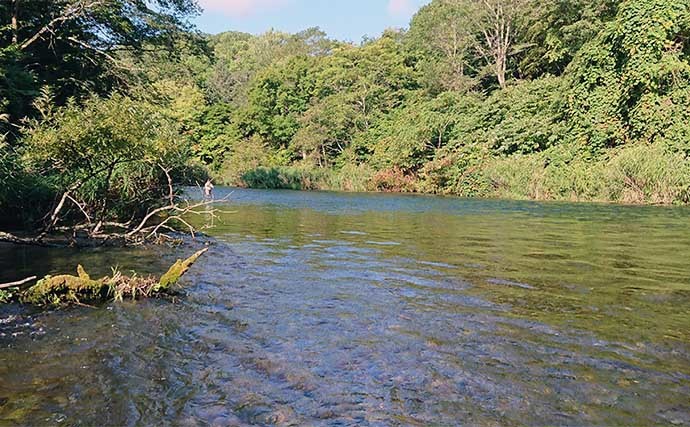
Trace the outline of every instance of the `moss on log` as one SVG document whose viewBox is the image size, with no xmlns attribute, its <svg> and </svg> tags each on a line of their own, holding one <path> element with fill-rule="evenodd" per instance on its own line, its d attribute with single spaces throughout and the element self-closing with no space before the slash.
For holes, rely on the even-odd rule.
<svg viewBox="0 0 690 427">
<path fill-rule="evenodd" d="M 20 301 L 36 305 L 58 305 L 62 303 L 85 303 L 108 300 L 112 293 L 112 289 L 107 279 L 93 280 L 86 274 L 80 265 L 78 268 L 78 276 L 65 275 L 51 276 L 47 276 L 37 282 L 36 284 L 20 294 Z"/>
<path fill-rule="evenodd" d="M 166 273 L 162 275 L 155 288 L 156 291 L 165 291 L 176 284 L 179 280 L 197 260 L 201 256 L 209 249 L 206 248 L 197 252 L 185 260 L 178 259 L 170 268 Z"/>
<path fill-rule="evenodd" d="M 79 304 L 99 303 L 114 299 L 121 300 L 128 298 L 134 299 L 147 297 L 159 294 L 170 293 L 171 289 L 207 249 L 203 249 L 184 260 L 178 259 L 158 281 L 152 277 L 125 276 L 117 272 L 110 276 L 95 280 L 91 278 L 80 264 L 77 268 L 77 276 L 69 275 L 47 276 L 41 279 L 34 285 L 25 290 L 18 293 L 18 299 L 22 302 L 42 306 L 51 306 L 74 303 Z"/>
</svg>

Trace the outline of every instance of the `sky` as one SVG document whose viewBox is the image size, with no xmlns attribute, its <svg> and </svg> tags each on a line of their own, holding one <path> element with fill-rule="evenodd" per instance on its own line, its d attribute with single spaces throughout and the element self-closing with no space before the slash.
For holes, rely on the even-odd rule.
<svg viewBox="0 0 690 427">
<path fill-rule="evenodd" d="M 364 36 L 373 37 L 379 36 L 386 28 L 406 28 L 410 19 L 417 10 L 430 0 L 198 0 L 205 12 L 193 21 L 202 32 L 213 34 L 231 30 L 259 34 L 271 29 L 294 33 L 310 27 L 319 27 L 327 33 L 329 37 L 345 41 L 360 42 Z"/>
</svg>

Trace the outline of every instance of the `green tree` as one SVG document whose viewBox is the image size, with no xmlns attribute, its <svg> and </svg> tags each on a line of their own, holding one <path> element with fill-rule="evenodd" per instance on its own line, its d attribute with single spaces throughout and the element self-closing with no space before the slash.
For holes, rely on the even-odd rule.
<svg viewBox="0 0 690 427">
<path fill-rule="evenodd" d="M 351 145 L 354 135 L 357 131 L 357 123 L 358 113 L 351 95 L 347 93 L 341 93 L 328 96 L 319 100 L 315 100 L 299 121 L 300 127 L 291 141 L 291 147 L 305 160 L 321 167 L 325 167 L 331 164 L 333 159 L 339 156 Z"/>
<path fill-rule="evenodd" d="M 38 0 L 34 1 L 8 0 L 0 4 L 0 66 L 5 77 L 0 79 L 0 92 L 9 93 L 11 105 L 9 109 L 11 122 L 16 123 L 29 112 L 32 96 L 38 95 L 38 89 L 45 85 L 53 87 L 56 103 L 64 103 L 69 97 L 86 95 L 92 92 L 106 93 L 133 71 L 130 63 L 122 58 L 122 52 L 141 53 L 145 48 L 172 47 L 178 38 L 190 35 L 191 26 L 185 19 L 198 11 L 196 0 Z"/>
<path fill-rule="evenodd" d="M 208 79 L 208 90 L 212 99 L 238 106 L 244 105 L 247 101 L 252 81 L 263 69 L 295 56 L 322 56 L 330 52 L 335 43 L 327 38 L 325 33 L 317 28 L 310 28 L 296 34 L 290 34 L 274 31 L 269 31 L 258 36 L 253 36 L 245 33 L 233 32 L 228 32 L 213 36 L 210 40 L 214 50 L 216 61 L 211 74 Z"/>
<path fill-rule="evenodd" d="M 596 38 L 583 47 L 574 61 L 568 74 L 572 88 L 569 101 L 571 121 L 575 133 L 595 151 L 641 139 L 648 141 L 666 141 L 687 152 L 690 133 L 688 105 L 690 105 L 690 57 L 689 53 L 690 17 L 690 4 L 683 0 L 635 0 L 622 3 L 616 18 L 603 29 Z"/>
<path fill-rule="evenodd" d="M 465 116 L 475 106 L 471 97 L 453 92 L 445 92 L 432 99 L 419 98 L 396 111 L 379 122 L 376 128 L 371 131 L 369 137 L 375 141 L 373 150 L 372 163 L 379 168 L 387 169 L 396 168 L 408 173 L 416 173 L 424 164 L 432 159 L 437 151 L 446 146 L 451 140 L 455 132 L 454 128 Z"/>
<path fill-rule="evenodd" d="M 327 146 L 332 148 L 325 150 L 333 155 L 342 153 L 349 148 L 355 151 L 357 157 L 366 158 L 371 151 L 371 147 L 364 135 L 376 122 L 403 105 L 409 95 L 413 94 L 420 86 L 420 80 L 406 55 L 400 32 L 387 32 L 381 38 L 364 43 L 361 47 L 343 46 L 334 50 L 332 55 L 320 62 L 320 66 L 316 74 L 316 84 L 315 97 L 319 100 L 314 103 L 315 111 L 309 111 L 309 122 L 319 121 L 321 132 L 328 135 Z M 330 118 L 326 106 L 334 109 L 333 121 Z M 300 136 L 304 140 L 308 136 L 303 132 Z M 318 140 L 319 136 L 311 135 L 312 140 Z"/>
<path fill-rule="evenodd" d="M 521 77 L 536 78 L 545 74 L 561 75 L 583 45 L 596 36 L 604 24 L 614 18 L 620 0 L 563 0 L 546 2 L 537 0 L 532 0 L 526 8 L 527 13 L 523 13 L 518 20 L 518 42 L 526 47 L 516 56 L 518 73 Z"/>
<path fill-rule="evenodd" d="M 411 22 L 409 31 L 406 36 L 406 44 L 417 56 L 417 65 L 423 74 L 427 87 L 434 93 L 446 90 L 467 90 L 476 84 L 475 77 L 478 73 L 474 50 L 476 41 L 476 36 L 473 24 L 477 16 L 477 11 L 469 1 L 447 0 L 436 0 L 423 7 L 416 13 Z"/>
<path fill-rule="evenodd" d="M 487 73 L 494 76 L 501 89 L 505 88 L 509 70 L 509 60 L 524 47 L 518 43 L 518 28 L 520 19 L 529 11 L 528 0 L 435 0 L 418 12 L 412 20 L 409 36 L 410 44 L 423 53 L 420 65 L 423 68 L 427 67 L 426 74 L 440 80 L 440 87 L 446 89 L 465 89 L 471 87 L 473 82 L 469 77 L 483 77 Z"/>
<path fill-rule="evenodd" d="M 245 135 L 249 136 L 256 134 L 264 138 L 275 149 L 286 149 L 299 127 L 299 118 L 307 109 L 315 87 L 314 77 L 312 71 L 314 59 L 306 56 L 297 56 L 289 59 L 286 62 L 274 65 L 262 71 L 255 79 L 250 90 L 248 104 L 241 114 L 239 124 Z"/>
</svg>

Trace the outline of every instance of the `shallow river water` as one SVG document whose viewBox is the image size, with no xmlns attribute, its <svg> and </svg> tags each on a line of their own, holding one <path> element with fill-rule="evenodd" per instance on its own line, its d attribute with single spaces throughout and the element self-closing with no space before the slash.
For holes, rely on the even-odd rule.
<svg viewBox="0 0 690 427">
<path fill-rule="evenodd" d="M 214 223 L 206 238 L 176 248 L 61 250 L 0 246 L 0 282 L 38 273 L 71 272 L 79 262 L 91 273 L 107 274 L 111 266 L 159 274 L 173 261 L 208 243 L 211 251 L 184 278 L 186 294 L 178 301 L 124 302 L 96 309 L 83 307 L 45 313 L 21 306 L 0 306 L 0 425 L 346 425 L 493 426 L 690 425 L 690 209 L 684 208 L 630 207 L 476 200 L 415 196 L 217 189 L 217 198 L 232 192 L 220 218 L 196 217 L 198 225 Z"/>
</svg>

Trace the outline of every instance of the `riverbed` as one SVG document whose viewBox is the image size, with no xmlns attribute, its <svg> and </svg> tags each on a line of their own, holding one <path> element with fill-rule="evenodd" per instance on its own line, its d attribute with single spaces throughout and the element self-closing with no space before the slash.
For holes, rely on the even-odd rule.
<svg viewBox="0 0 690 427">
<path fill-rule="evenodd" d="M 210 252 L 183 278 L 185 293 L 180 299 L 116 303 L 97 308 L 81 307 L 45 312 L 17 305 L 0 307 L 0 425 L 350 425 L 383 426 L 395 425 L 488 426 L 537 425 L 690 425 L 690 208 L 476 200 L 425 196 L 253 190 L 216 188 L 216 198 L 229 197 L 218 217 L 202 215 L 193 219 L 208 235 L 175 248 L 99 249 L 51 249 L 0 245 L 0 282 L 36 274 L 71 272 L 79 262 L 92 274 L 108 274 L 111 267 L 159 275 L 174 260 L 208 244 Z"/>
</svg>

